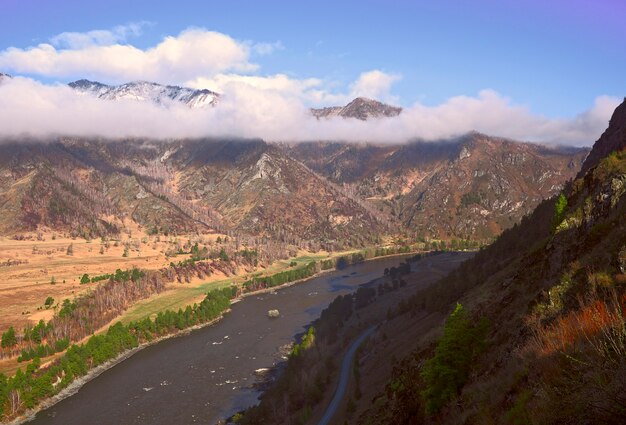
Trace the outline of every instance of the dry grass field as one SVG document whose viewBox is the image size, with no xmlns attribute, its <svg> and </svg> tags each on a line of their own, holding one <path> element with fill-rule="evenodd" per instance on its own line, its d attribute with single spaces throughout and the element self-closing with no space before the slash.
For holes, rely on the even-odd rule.
<svg viewBox="0 0 626 425">
<path fill-rule="evenodd" d="M 165 252 L 199 237 L 190 235 L 174 237 L 151 236 L 138 232 L 125 235 L 117 241 L 87 240 L 78 238 L 73 239 L 48 233 L 41 234 L 38 240 L 36 235 L 27 235 L 30 240 L 17 240 L 7 237 L 0 237 L 0 332 L 13 325 L 19 332 L 28 323 L 36 322 L 41 319 L 50 319 L 54 313 L 54 307 L 66 298 L 70 299 L 93 288 L 98 283 L 80 284 L 81 276 L 87 272 L 91 277 L 115 272 L 116 269 L 128 269 L 134 267 L 151 270 L 166 267 L 172 261 L 184 260 L 187 256 L 180 255 L 169 259 Z M 47 297 L 55 298 L 53 307 L 45 309 L 44 303 Z M 200 237 L 205 242 L 213 241 L 220 235 L 204 235 Z"/>
</svg>

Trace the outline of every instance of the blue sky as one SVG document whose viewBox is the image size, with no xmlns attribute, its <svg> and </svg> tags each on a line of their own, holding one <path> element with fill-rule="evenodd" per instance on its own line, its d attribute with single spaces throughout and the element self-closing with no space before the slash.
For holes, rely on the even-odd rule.
<svg viewBox="0 0 626 425">
<path fill-rule="evenodd" d="M 622 0 L 479 0 L 395 1 L 391 0 L 327 1 L 193 1 L 159 2 L 143 0 L 76 1 L 3 0 L 0 4 L 0 71 L 30 78 L 47 85 L 45 90 L 21 86 L 35 97 L 44 92 L 52 97 L 40 100 L 41 106 L 60 101 L 57 108 L 64 108 L 64 95 L 46 90 L 52 85 L 86 77 L 111 84 L 140 79 L 212 89 L 240 102 L 235 109 L 248 105 L 247 115 L 232 120 L 234 129 L 254 120 L 261 135 L 309 138 L 293 129 L 304 128 L 301 117 L 286 120 L 287 111 L 346 103 L 357 95 L 372 97 L 407 108 L 396 138 L 441 137 L 477 130 L 514 138 L 561 143 L 591 144 L 604 128 L 612 110 L 625 95 L 626 55 L 626 3 Z M 327 129 L 328 137 L 343 137 L 356 126 L 338 131 Z M 267 123 L 275 116 L 279 116 L 290 125 Z M 16 106 L 7 102 L 3 109 L 16 110 Z M 380 127 L 379 134 L 388 134 L 390 129 Z M 254 135 L 252 127 L 241 133 Z M 370 128 L 358 134 L 371 134 Z"/>
<path fill-rule="evenodd" d="M 482 89 L 492 89 L 537 113 L 553 117 L 570 116 L 589 107 L 597 95 L 621 96 L 625 95 L 626 53 L 623 42 L 626 37 L 626 2 L 601 0 L 503 1 L 318 1 L 314 2 L 280 1 L 249 2 L 239 1 L 179 1 L 167 3 L 141 0 L 77 1 L 2 0 L 0 17 L 0 49 L 11 47 L 24 48 L 47 40 L 57 34 L 68 31 L 83 32 L 134 22 L 149 21 L 141 36 L 128 38 L 128 42 L 138 47 L 152 46 L 167 35 L 174 35 L 191 26 L 201 27 L 226 34 L 238 40 L 261 42 L 281 42 L 285 49 L 255 60 L 260 66 L 258 74 L 284 73 L 299 78 L 314 77 L 332 81 L 338 88 L 355 80 L 361 72 L 376 69 L 402 76 L 391 89 L 400 104 L 407 106 L 416 101 L 433 106 L 455 95 L 474 95 Z"/>
</svg>

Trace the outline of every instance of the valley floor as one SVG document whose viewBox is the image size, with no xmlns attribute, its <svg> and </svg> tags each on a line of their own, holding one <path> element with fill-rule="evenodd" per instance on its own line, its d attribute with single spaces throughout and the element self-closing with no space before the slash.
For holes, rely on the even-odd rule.
<svg viewBox="0 0 626 425">
<path fill-rule="evenodd" d="M 100 241 L 91 241 L 47 236 L 42 240 L 18 240 L 0 239 L 0 261 L 8 265 L 0 268 L 0 332 L 12 325 L 19 334 L 26 325 L 34 325 L 40 320 L 49 321 L 58 311 L 63 299 L 73 299 L 94 289 L 99 283 L 80 284 L 82 274 L 94 276 L 112 273 L 117 269 L 139 268 L 143 270 L 157 270 L 168 266 L 172 260 L 180 261 L 187 259 L 188 255 L 171 258 L 165 252 L 191 236 L 180 236 L 176 238 L 162 238 L 147 236 L 136 239 L 138 249 L 130 251 L 124 258 L 124 244 L 109 243 L 103 255 L 99 253 Z M 167 284 L 165 291 L 137 301 L 120 315 L 93 333 L 98 334 L 105 333 L 109 326 L 119 321 L 125 324 L 147 318 L 154 318 L 160 312 L 178 310 L 202 301 L 208 291 L 225 287 L 235 284 L 239 285 L 252 276 L 268 276 L 321 260 L 334 259 L 357 252 L 355 250 L 330 253 L 322 251 L 315 253 L 300 251 L 295 257 L 276 261 L 267 267 L 247 268 L 239 267 L 233 275 L 217 272 L 202 278 L 195 276 L 187 283 L 174 282 Z M 11 377 L 18 369 L 26 366 L 29 362 L 17 362 L 17 354 L 9 358 L 0 359 L 0 372 Z M 41 359 L 45 363 L 63 356 L 61 352 Z M 54 304 L 48 307 L 44 305 L 47 297 L 54 299 Z M 216 235 L 208 235 L 209 240 L 215 241 Z M 70 245 L 72 253 L 68 255 L 67 250 Z"/>
</svg>

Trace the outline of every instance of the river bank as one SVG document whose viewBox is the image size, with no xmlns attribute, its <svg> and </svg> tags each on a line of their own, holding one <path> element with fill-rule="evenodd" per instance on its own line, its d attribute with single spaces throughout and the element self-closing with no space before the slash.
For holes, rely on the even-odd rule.
<svg viewBox="0 0 626 425">
<path fill-rule="evenodd" d="M 90 370 L 87 374 L 76 379 L 67 387 L 62 390 L 57 394 L 49 398 L 44 400 L 34 408 L 27 411 L 23 414 L 9 422 L 5 423 L 8 425 L 20 425 L 28 422 L 35 418 L 36 414 L 53 406 L 65 399 L 75 394 L 86 384 L 96 378 L 103 373 L 131 357 L 135 354 L 146 348 L 170 339 L 185 336 L 196 330 L 217 324 L 232 309 L 228 309 L 219 317 L 208 322 L 192 326 L 171 334 L 165 335 L 148 342 L 143 342 L 137 347 L 122 353 L 118 356 Z M 235 303 L 242 300 L 237 299 L 232 302 Z"/>
<path fill-rule="evenodd" d="M 87 383 L 94 379 L 105 371 L 119 364 L 147 347 L 155 345 L 165 340 L 180 336 L 186 335 L 195 330 L 215 324 L 223 319 L 224 313 L 221 316 L 209 322 L 194 326 L 180 331 L 173 334 L 166 335 L 149 342 L 143 343 L 138 347 L 123 353 L 111 360 L 89 371 L 86 375 L 79 378 L 58 394 L 50 398 L 45 400 L 33 409 L 13 420 L 10 424 L 20 424 L 31 419 L 39 412 L 49 408 L 77 392 L 82 387 Z M 265 289 L 244 294 L 237 298 L 232 300 L 231 307 L 248 297 L 250 295 L 254 295 L 258 298 L 260 295 L 271 293 L 291 287 L 300 283 L 306 282 L 337 271 L 338 270 L 323 270 L 311 276 L 279 286 Z M 367 259 L 364 263 L 368 263 L 372 260 L 384 260 L 408 254 L 400 254 L 371 259 Z"/>
<path fill-rule="evenodd" d="M 346 304 L 343 299 L 337 299 L 326 312 L 317 315 L 308 323 L 313 324 L 315 337 L 314 349 L 298 351 L 299 357 L 292 362 L 291 357 L 287 363 L 285 376 L 279 378 L 275 384 L 267 387 L 260 402 L 253 407 L 240 411 L 234 416 L 229 418 L 230 422 L 235 422 L 243 424 L 304 422 L 309 423 L 319 423 L 326 410 L 326 406 L 331 403 L 332 389 L 340 380 L 336 372 L 339 365 L 331 360 L 344 357 L 349 344 L 368 327 L 375 326 L 377 330 L 377 344 L 381 346 L 391 346 L 406 345 L 407 341 L 387 341 L 385 332 L 378 334 L 378 325 L 386 323 L 389 319 L 389 314 L 408 295 L 408 291 L 425 288 L 437 281 L 473 254 L 469 253 L 448 253 L 435 256 L 428 256 L 411 263 L 410 272 L 404 270 L 401 277 L 390 273 L 384 276 L 380 274 L 362 282 L 358 287 L 362 297 L 354 296 L 354 303 Z M 352 381 L 348 390 L 349 394 L 365 393 L 367 385 L 359 386 L 358 379 L 356 383 Z M 378 373 L 385 375 L 392 366 L 392 362 L 378 363 Z M 342 405 L 338 412 L 340 416 L 349 411 L 346 405 L 350 398 L 334 402 Z M 395 278 L 401 281 L 406 279 L 407 284 L 390 285 Z M 336 422 L 341 423 L 349 417 L 339 417 Z M 354 309 L 350 315 L 348 304 Z M 386 359 L 390 359 L 394 356 L 390 354 Z"/>
</svg>

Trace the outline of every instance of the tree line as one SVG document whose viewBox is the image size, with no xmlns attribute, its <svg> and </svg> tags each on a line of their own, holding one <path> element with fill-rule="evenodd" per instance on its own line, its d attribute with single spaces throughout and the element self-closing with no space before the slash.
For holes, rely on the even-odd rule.
<svg viewBox="0 0 626 425">
<path fill-rule="evenodd" d="M 110 327 L 105 334 L 91 336 L 85 344 L 72 344 L 63 356 L 48 366 L 42 367 L 38 356 L 27 366 L 25 371 L 19 369 L 13 377 L 7 378 L 4 374 L 0 374 L 0 418 L 6 419 L 14 417 L 26 409 L 32 408 L 41 400 L 55 395 L 68 386 L 75 378 L 86 375 L 90 369 L 100 365 L 137 346 L 141 343 L 150 341 L 155 338 L 173 333 L 190 326 L 206 323 L 217 318 L 229 308 L 231 300 L 238 295 L 238 287 L 233 286 L 210 291 L 202 302 L 189 306 L 184 310 L 180 309 L 176 312 L 169 310 L 161 313 L 153 320 L 149 318 L 124 325 L 120 322 Z"/>
</svg>

